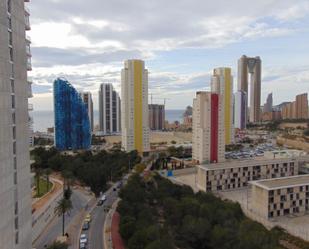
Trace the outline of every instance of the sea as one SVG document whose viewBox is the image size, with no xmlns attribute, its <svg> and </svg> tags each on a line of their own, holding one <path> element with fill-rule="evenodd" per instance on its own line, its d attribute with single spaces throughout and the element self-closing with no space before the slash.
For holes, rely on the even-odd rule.
<svg viewBox="0 0 309 249">
<path fill-rule="evenodd" d="M 33 110 L 35 111 L 31 111 L 30 115 L 33 117 L 34 123 L 34 131 L 46 132 L 47 128 L 55 126 L 54 125 L 54 116 L 53 111 L 37 111 Z M 165 112 L 166 120 L 170 122 L 178 121 L 182 122 L 182 116 L 184 112 L 184 110 L 178 110 L 172 109 L 174 110 L 166 110 Z M 96 126 L 98 123 L 99 112 L 96 109 L 94 112 L 94 122 Z"/>
</svg>

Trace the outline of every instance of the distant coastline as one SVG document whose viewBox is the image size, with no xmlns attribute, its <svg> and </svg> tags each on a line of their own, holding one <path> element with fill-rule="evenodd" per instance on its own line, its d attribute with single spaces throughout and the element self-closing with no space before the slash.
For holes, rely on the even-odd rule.
<svg viewBox="0 0 309 249">
<path fill-rule="evenodd" d="M 38 131 L 45 132 L 48 127 L 53 127 L 54 125 L 54 120 L 53 111 L 37 111 L 33 110 L 35 111 L 30 112 L 30 114 L 33 118 L 34 122 L 34 131 Z M 182 116 L 184 112 L 184 110 L 166 110 L 166 118 L 169 122 L 173 122 L 177 120 L 182 122 Z M 98 124 L 98 117 L 99 113 L 98 111 L 94 111 L 94 117 L 95 125 Z"/>
</svg>

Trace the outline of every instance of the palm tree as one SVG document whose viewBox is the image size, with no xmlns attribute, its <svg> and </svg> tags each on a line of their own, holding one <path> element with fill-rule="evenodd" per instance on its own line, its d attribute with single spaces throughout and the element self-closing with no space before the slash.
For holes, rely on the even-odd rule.
<svg viewBox="0 0 309 249">
<path fill-rule="evenodd" d="M 36 167 L 34 168 L 35 174 L 36 183 L 37 197 L 40 197 L 40 180 L 42 173 L 42 169 L 40 167 Z"/>
<path fill-rule="evenodd" d="M 46 168 L 44 171 L 46 177 L 47 191 L 49 191 L 49 187 L 50 185 L 49 182 L 50 184 L 49 177 L 51 175 L 52 171 L 50 168 Z"/>
<path fill-rule="evenodd" d="M 65 214 L 68 213 L 66 214 L 70 215 L 70 211 L 71 211 L 73 207 L 72 202 L 70 199 L 67 199 L 63 198 L 57 202 L 57 206 L 55 208 L 55 214 L 59 216 L 59 218 L 62 214 L 62 234 L 64 237 L 65 233 Z"/>
</svg>

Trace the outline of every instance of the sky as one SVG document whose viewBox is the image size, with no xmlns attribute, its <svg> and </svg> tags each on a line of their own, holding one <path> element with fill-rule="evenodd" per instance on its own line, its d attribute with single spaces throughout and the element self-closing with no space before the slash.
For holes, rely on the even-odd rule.
<svg viewBox="0 0 309 249">
<path fill-rule="evenodd" d="M 251 57 L 260 56 L 262 60 L 262 105 L 266 100 L 267 94 L 273 92 L 274 104 L 293 100 L 298 93 L 309 92 L 309 0 L 260 0 L 256 1 L 240 0 L 133 0 L 40 0 L 26 3 L 31 13 L 31 30 L 29 34 L 32 41 L 32 59 L 33 69 L 30 75 L 33 80 L 34 97 L 30 100 L 36 110 L 53 110 L 52 85 L 55 78 L 64 77 L 80 91 L 92 91 L 94 101 L 94 108 L 98 109 L 97 92 L 101 83 L 113 83 L 116 89 L 120 92 L 120 72 L 125 59 L 143 59 L 149 72 L 149 92 L 153 97 L 153 103 L 163 103 L 166 97 L 166 109 L 184 109 L 187 105 L 191 105 L 196 91 L 209 90 L 212 69 L 218 67 L 231 67 L 234 78 L 234 88 L 236 92 L 237 78 L 237 60 L 244 54 Z"/>
</svg>

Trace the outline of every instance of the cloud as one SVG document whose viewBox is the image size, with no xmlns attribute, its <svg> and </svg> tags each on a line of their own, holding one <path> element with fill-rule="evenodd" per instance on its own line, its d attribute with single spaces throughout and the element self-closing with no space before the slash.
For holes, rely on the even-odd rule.
<svg viewBox="0 0 309 249">
<path fill-rule="evenodd" d="M 162 53 L 178 52 L 189 49 L 212 51 L 221 49 L 233 45 L 266 40 L 270 38 L 294 36 L 297 32 L 303 32 L 308 20 L 303 20 L 308 16 L 309 8 L 308 0 L 261 0 L 257 1 L 237 0 L 233 1 L 219 0 L 215 1 L 205 0 L 158 0 L 154 1 L 98 0 L 42 0 L 30 2 L 32 29 L 30 33 L 32 40 L 32 49 L 34 70 L 31 74 L 34 81 L 34 92 L 41 94 L 45 91 L 50 93 L 53 80 L 59 76 L 64 76 L 80 90 L 84 89 L 91 90 L 95 95 L 101 82 L 112 82 L 120 91 L 120 71 L 124 60 L 130 58 L 140 58 L 154 63 Z M 177 59 L 174 59 L 175 68 L 161 66 L 159 61 L 150 71 L 149 79 L 150 83 L 150 91 L 164 97 L 171 96 L 170 108 L 183 106 L 183 101 L 190 103 L 195 91 L 209 89 L 210 72 L 204 72 L 200 69 L 192 69 L 185 72 L 176 68 Z M 279 82 L 284 85 L 279 89 L 286 88 L 290 81 L 296 82 L 301 81 L 306 82 L 306 77 L 300 79 L 290 70 L 280 71 L 276 65 L 272 65 L 265 70 L 263 92 L 270 91 L 272 87 L 277 87 Z M 237 53 L 241 54 L 247 49 L 240 46 Z M 236 65 L 236 60 L 228 63 Z M 253 50 L 256 55 L 261 52 Z M 192 67 L 188 61 L 188 68 Z M 206 70 L 211 69 L 205 65 Z"/>
</svg>

